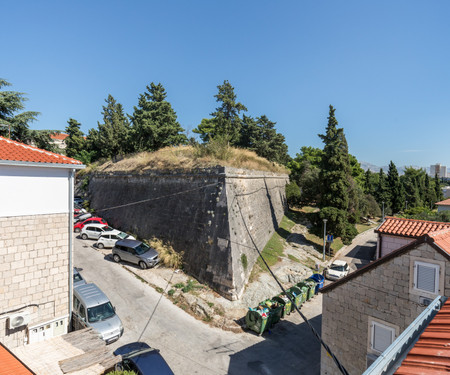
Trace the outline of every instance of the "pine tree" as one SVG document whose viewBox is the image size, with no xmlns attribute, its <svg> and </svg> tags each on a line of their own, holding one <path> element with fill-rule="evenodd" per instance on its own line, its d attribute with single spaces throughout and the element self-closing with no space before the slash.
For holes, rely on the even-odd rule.
<svg viewBox="0 0 450 375">
<path fill-rule="evenodd" d="M 108 97 L 105 101 L 107 105 L 103 107 L 102 116 L 103 114 L 103 123 L 98 123 L 98 132 L 93 131 L 88 134 L 88 142 L 91 146 L 92 149 L 96 151 L 96 156 L 109 158 L 124 154 L 130 149 L 129 144 L 129 136 L 130 124 L 124 113 L 122 105 L 116 101 L 112 95 L 108 95 Z"/>
<path fill-rule="evenodd" d="M 402 211 L 404 207 L 404 194 L 401 193 L 405 191 L 404 190 L 402 185 L 400 182 L 399 175 L 396 167 L 394 163 L 390 161 L 387 179 L 389 197 L 390 205 L 394 213 Z"/>
<path fill-rule="evenodd" d="M 74 119 L 70 118 L 68 121 L 68 125 L 65 130 L 68 136 L 65 140 L 66 146 L 66 155 L 73 158 L 77 158 L 81 152 L 81 151 L 85 150 L 86 146 L 86 142 L 83 135 L 82 131 L 80 130 L 81 124 Z"/>
<path fill-rule="evenodd" d="M 176 114 L 171 105 L 166 99 L 167 95 L 165 90 L 161 83 L 155 84 L 152 82 L 150 86 L 146 86 L 147 91 L 140 95 L 139 99 L 138 106 L 134 108 L 134 112 L 131 117 L 132 123 L 131 135 L 134 143 L 134 151 L 155 151 L 164 147 L 171 146 L 175 146 L 187 143 L 187 137 L 182 133 L 184 130 L 178 122 Z"/>
<path fill-rule="evenodd" d="M 325 135 L 319 135 L 325 145 L 323 151 L 321 166 L 320 178 L 322 186 L 322 192 L 320 206 L 325 207 L 329 206 L 342 210 L 347 211 L 349 204 L 348 192 L 350 185 L 351 171 L 348 153 L 348 145 L 342 128 L 337 128 L 338 123 L 335 117 L 335 109 L 330 104 L 328 122 Z"/>
<path fill-rule="evenodd" d="M 239 144 L 241 125 L 241 120 L 239 116 L 240 112 L 244 112 L 248 109 L 241 103 L 236 101 L 237 97 L 232 86 L 226 79 L 223 84 L 217 86 L 219 92 L 214 97 L 216 98 L 216 102 L 220 103 L 215 112 L 211 113 L 212 119 L 204 119 L 202 122 L 193 132 L 200 134 L 201 140 L 207 141 L 217 136 L 225 138 L 231 146 Z"/>
</svg>

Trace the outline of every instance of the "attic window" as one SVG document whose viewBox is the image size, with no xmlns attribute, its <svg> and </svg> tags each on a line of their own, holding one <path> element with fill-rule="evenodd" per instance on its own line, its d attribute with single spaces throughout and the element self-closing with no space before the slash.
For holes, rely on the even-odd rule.
<svg viewBox="0 0 450 375">
<path fill-rule="evenodd" d="M 415 261 L 414 264 L 414 288 L 420 291 L 426 292 L 434 294 L 438 294 L 439 290 L 439 272 L 440 268 L 439 265 Z"/>
</svg>

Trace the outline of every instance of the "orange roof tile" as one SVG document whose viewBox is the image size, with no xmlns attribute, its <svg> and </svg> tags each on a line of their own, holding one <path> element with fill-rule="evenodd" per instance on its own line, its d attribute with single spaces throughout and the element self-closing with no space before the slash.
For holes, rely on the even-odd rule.
<svg viewBox="0 0 450 375">
<path fill-rule="evenodd" d="M 445 206 L 450 206 L 450 198 L 436 203 L 434 204 L 438 205 Z"/>
<path fill-rule="evenodd" d="M 64 140 L 70 135 L 63 133 L 59 133 L 61 134 L 52 134 L 51 133 L 50 138 L 58 140 Z"/>
<path fill-rule="evenodd" d="M 26 162 L 59 164 L 82 165 L 82 162 L 62 155 L 44 150 L 8 139 L 0 136 L 0 160 L 17 161 Z"/>
<path fill-rule="evenodd" d="M 419 220 L 402 218 L 392 217 L 386 217 L 385 220 L 377 230 L 376 228 L 376 232 L 383 234 L 395 235 L 399 236 L 417 238 L 423 235 L 431 232 L 438 231 L 443 229 L 450 228 L 450 223 Z"/>
<path fill-rule="evenodd" d="M 0 373 L 3 375 L 34 375 L 34 373 L 29 369 L 15 356 L 4 346 L 0 342 L 0 365 L 1 363 Z"/>
<path fill-rule="evenodd" d="M 428 234 L 431 239 L 442 249 L 448 253 L 450 254 L 450 229 L 444 229 L 439 231 L 433 232 Z"/>
<path fill-rule="evenodd" d="M 450 373 L 450 299 L 448 299 L 429 324 L 395 373 L 396 375 L 433 374 L 446 374 Z"/>
</svg>

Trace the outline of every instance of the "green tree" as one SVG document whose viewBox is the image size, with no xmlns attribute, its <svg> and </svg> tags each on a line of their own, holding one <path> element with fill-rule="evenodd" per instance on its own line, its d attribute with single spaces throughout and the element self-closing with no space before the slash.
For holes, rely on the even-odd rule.
<svg viewBox="0 0 450 375">
<path fill-rule="evenodd" d="M 392 209 L 393 213 L 398 213 L 404 209 L 404 197 L 402 193 L 403 188 L 400 182 L 398 171 L 394 163 L 390 160 L 389 168 L 387 176 L 387 182 L 389 198 L 390 205 Z"/>
<path fill-rule="evenodd" d="M 424 188 L 425 192 L 424 203 L 425 207 L 431 209 L 433 208 L 435 203 L 437 202 L 435 190 L 432 187 L 428 174 L 425 174 L 424 183 Z"/>
<path fill-rule="evenodd" d="M 49 151 L 56 152 L 57 150 L 50 137 L 53 132 L 46 130 L 31 130 L 28 125 L 37 119 L 39 112 L 31 111 L 20 112 L 25 108 L 25 103 L 28 99 L 24 95 L 24 93 L 13 91 L 0 91 L 0 126 L 0 135 L 8 137 L 10 131 L 12 140 L 32 145 Z M 0 78 L 0 90 L 12 85 L 9 82 Z"/>
<path fill-rule="evenodd" d="M 166 99 L 167 95 L 165 90 L 161 83 L 155 84 L 152 82 L 150 86 L 146 86 L 147 91 L 140 95 L 138 105 L 134 107 L 134 112 L 131 117 L 132 123 L 131 135 L 134 143 L 134 151 L 155 151 L 164 147 L 171 146 L 175 146 L 187 143 L 187 139 L 183 129 L 178 122 L 176 114 L 171 105 Z"/>
<path fill-rule="evenodd" d="M 436 203 L 443 200 L 443 193 L 440 185 L 440 181 L 438 176 L 439 175 L 435 174 L 434 181 L 434 188 L 436 200 L 435 204 Z"/>
<path fill-rule="evenodd" d="M 256 119 L 256 121 L 252 118 L 244 115 L 241 128 L 240 140 L 238 144 L 240 147 L 247 148 L 256 152 L 260 156 L 277 163 L 286 165 L 290 158 L 287 152 L 288 148 L 285 143 L 285 139 L 283 135 L 278 133 L 275 128 L 276 123 L 271 121 L 264 115 Z"/>
<path fill-rule="evenodd" d="M 325 135 L 319 135 L 325 145 L 323 151 L 321 166 L 320 177 L 322 190 L 322 194 L 320 203 L 321 207 L 334 207 L 341 210 L 347 211 L 349 206 L 349 198 L 348 194 L 350 186 L 351 170 L 348 152 L 348 145 L 342 128 L 337 128 L 338 123 L 335 117 L 335 109 L 330 104 L 328 122 Z"/>
<path fill-rule="evenodd" d="M 365 173 L 356 157 L 348 153 L 349 157 L 349 161 L 351 169 L 351 175 L 357 184 L 362 188 L 364 187 Z"/>
<path fill-rule="evenodd" d="M 201 123 L 193 132 L 200 134 L 201 139 L 205 142 L 206 141 L 217 136 L 224 137 L 232 145 L 238 144 L 240 139 L 241 121 L 239 116 L 240 112 L 244 112 L 248 109 L 241 103 L 236 101 L 237 97 L 231 84 L 226 79 L 222 85 L 217 85 L 218 93 L 214 96 L 220 105 L 217 107 L 215 112 L 211 113 L 212 119 L 204 119 Z"/>
<path fill-rule="evenodd" d="M 83 134 L 81 130 L 81 124 L 74 119 L 70 118 L 68 121 L 68 125 L 65 130 L 68 136 L 65 140 L 66 144 L 66 155 L 75 159 L 79 153 L 80 154 L 82 150 L 86 151 L 86 142 Z"/>
<path fill-rule="evenodd" d="M 124 154 L 130 150 L 129 143 L 129 135 L 130 125 L 128 119 L 124 113 L 122 105 L 116 101 L 112 95 L 108 95 L 108 97 L 105 101 L 107 105 L 103 107 L 102 116 L 103 114 L 103 123 L 98 123 L 98 130 L 96 131 L 91 129 L 88 135 L 87 139 L 91 149 L 95 151 L 97 158 L 102 157 L 109 158 Z"/>
</svg>

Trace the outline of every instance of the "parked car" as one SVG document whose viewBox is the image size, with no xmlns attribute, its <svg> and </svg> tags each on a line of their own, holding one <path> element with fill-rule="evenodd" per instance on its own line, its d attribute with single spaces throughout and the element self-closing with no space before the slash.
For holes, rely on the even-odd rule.
<svg viewBox="0 0 450 375">
<path fill-rule="evenodd" d="M 125 233 L 114 229 L 114 230 L 102 233 L 97 241 L 95 245 L 100 249 L 107 248 L 113 248 L 117 241 L 125 239 L 129 239 L 133 240 L 136 239 L 132 236 Z"/>
<path fill-rule="evenodd" d="M 122 260 L 139 265 L 142 269 L 146 269 L 154 266 L 159 263 L 159 259 L 157 251 L 141 241 L 128 239 L 117 241 L 115 245 L 112 250 L 113 258 L 115 262 L 119 262 Z"/>
<path fill-rule="evenodd" d="M 81 212 L 80 214 L 74 216 L 74 223 L 76 223 L 80 221 L 83 221 L 93 216 L 91 215 L 93 214 L 85 212 Z"/>
<path fill-rule="evenodd" d="M 335 260 L 331 265 L 330 267 L 324 270 L 324 275 L 327 279 L 332 280 L 337 280 L 342 278 L 348 275 L 350 268 L 347 262 L 340 260 Z"/>
<path fill-rule="evenodd" d="M 74 203 L 77 204 L 82 205 L 84 201 L 84 199 L 83 198 L 79 196 L 75 196 L 74 199 Z"/>
<path fill-rule="evenodd" d="M 80 233 L 83 227 L 88 224 L 99 224 L 108 225 L 108 223 L 103 219 L 99 217 L 91 217 L 83 221 L 78 221 L 78 222 L 74 224 L 74 232 L 79 233 Z"/>
<path fill-rule="evenodd" d="M 120 347 L 114 351 L 114 355 L 121 355 L 123 360 L 115 365 L 115 371 L 133 371 L 138 375 L 148 375 L 152 374 L 165 375 L 172 375 L 174 374 L 164 359 L 161 355 L 159 350 L 152 348 L 147 344 L 143 342 L 134 342 Z"/>
<path fill-rule="evenodd" d="M 73 270 L 73 286 L 74 288 L 80 285 L 86 284 L 86 282 L 79 272 L 77 268 L 74 267 Z"/>
<path fill-rule="evenodd" d="M 121 320 L 116 314 L 115 309 L 106 295 L 94 284 L 92 283 L 78 286 L 73 290 L 73 305 L 72 322 L 74 330 L 91 327 L 99 333 L 101 338 L 108 344 L 118 340 L 122 336 L 124 329 Z"/>
<path fill-rule="evenodd" d="M 89 239 L 93 239 L 97 240 L 103 232 L 108 232 L 113 230 L 115 230 L 107 225 L 101 224 L 88 224 L 83 227 L 81 231 L 81 238 L 85 240 L 89 238 Z"/>
</svg>

